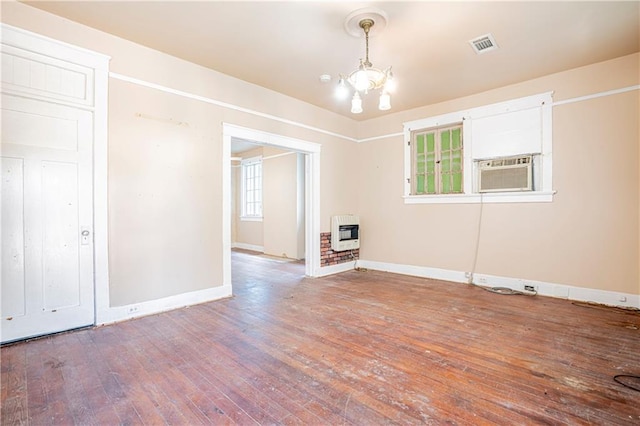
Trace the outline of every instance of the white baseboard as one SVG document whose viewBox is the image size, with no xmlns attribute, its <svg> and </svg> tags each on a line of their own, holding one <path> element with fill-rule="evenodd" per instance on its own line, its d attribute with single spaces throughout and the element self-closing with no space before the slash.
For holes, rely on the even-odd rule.
<svg viewBox="0 0 640 426">
<path fill-rule="evenodd" d="M 237 248 L 264 253 L 264 246 L 261 246 L 243 243 L 235 242 L 236 243 L 232 243 L 231 247 L 233 248 Z"/>
<path fill-rule="evenodd" d="M 226 286 L 221 286 L 177 295 L 154 300 L 116 307 L 111 307 L 106 310 L 97 313 L 96 325 L 103 325 L 139 317 L 158 313 L 188 306 L 216 300 L 232 296 L 232 290 L 230 285 Z"/>
<path fill-rule="evenodd" d="M 613 306 L 640 308 L 640 295 L 579 287 L 531 280 L 503 277 L 484 274 L 474 274 L 473 281 L 477 285 L 492 287 L 507 287 L 516 290 L 524 290 L 525 285 L 533 286 L 539 295 L 608 305 Z M 97 313 L 96 324 L 103 325 L 162 312 L 192 305 L 216 300 L 232 296 L 232 289 L 230 284 L 207 289 L 129 305 L 108 308 Z M 459 283 L 468 283 L 465 272 L 409 265 L 370 261 L 360 259 L 357 263 L 359 267 L 368 269 L 441 280 Z M 316 269 L 316 278 L 348 271 L 354 269 L 356 262 L 352 261 Z"/>
<path fill-rule="evenodd" d="M 333 265 L 318 268 L 315 272 L 314 277 L 322 277 L 352 270 L 354 269 L 355 265 L 355 261 L 351 261 Z"/>
<path fill-rule="evenodd" d="M 578 301 L 590 302 L 613 306 L 640 308 L 640 295 L 602 290 L 578 287 L 561 284 L 544 282 L 532 280 L 497 276 L 475 273 L 473 277 L 473 283 L 481 286 L 494 287 L 506 287 L 516 290 L 525 291 L 525 285 L 532 286 L 539 295 Z M 442 280 L 460 283 L 468 283 L 468 278 L 464 272 L 417 266 L 381 262 L 362 260 L 358 260 L 358 267 L 401 274 Z"/>
<path fill-rule="evenodd" d="M 360 259 L 358 262 L 358 266 L 362 268 L 408 275 L 442 280 L 463 283 L 467 282 L 464 272 L 460 272 L 442 269 L 418 266 L 407 265 L 390 263 L 364 260 Z"/>
</svg>

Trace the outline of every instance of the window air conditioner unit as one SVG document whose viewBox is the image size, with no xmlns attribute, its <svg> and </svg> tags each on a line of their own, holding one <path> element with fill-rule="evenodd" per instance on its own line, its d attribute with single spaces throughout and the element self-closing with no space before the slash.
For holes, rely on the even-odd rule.
<svg viewBox="0 0 640 426">
<path fill-rule="evenodd" d="M 480 160 L 478 166 L 479 177 L 478 180 L 479 192 L 499 192 L 522 191 L 532 191 L 532 168 L 533 160 L 531 155 L 526 156 L 509 157 L 487 160 Z"/>
</svg>

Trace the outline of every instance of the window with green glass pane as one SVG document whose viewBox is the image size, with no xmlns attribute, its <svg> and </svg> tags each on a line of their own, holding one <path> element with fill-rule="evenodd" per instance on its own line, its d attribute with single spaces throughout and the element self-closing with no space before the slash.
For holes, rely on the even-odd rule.
<svg viewBox="0 0 640 426">
<path fill-rule="evenodd" d="M 413 166 L 412 177 L 412 195 L 463 193 L 463 160 L 462 125 L 457 126 L 438 129 L 430 129 L 413 132 L 412 137 L 413 148 L 412 153 L 412 162 Z"/>
</svg>

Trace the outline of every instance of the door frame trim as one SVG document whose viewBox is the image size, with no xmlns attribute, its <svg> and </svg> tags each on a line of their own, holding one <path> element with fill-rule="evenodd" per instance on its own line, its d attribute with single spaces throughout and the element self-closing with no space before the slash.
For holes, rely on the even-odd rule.
<svg viewBox="0 0 640 426">
<path fill-rule="evenodd" d="M 101 68 L 94 68 L 94 97 L 95 101 L 94 108 L 94 161 L 93 165 L 94 181 L 94 229 L 94 275 L 95 297 L 95 324 L 101 324 L 104 318 L 110 315 L 109 276 L 108 243 L 109 239 L 108 224 L 108 100 L 109 58 L 107 58 Z"/>
</svg>

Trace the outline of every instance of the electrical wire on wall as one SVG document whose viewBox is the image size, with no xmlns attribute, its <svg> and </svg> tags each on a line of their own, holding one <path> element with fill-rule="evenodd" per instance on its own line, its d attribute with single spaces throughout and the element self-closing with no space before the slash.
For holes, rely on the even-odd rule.
<svg viewBox="0 0 640 426">
<path fill-rule="evenodd" d="M 354 269 L 358 270 L 357 265 L 357 259 L 355 257 L 353 249 L 350 250 L 350 255 L 352 259 L 354 262 Z"/>
<path fill-rule="evenodd" d="M 474 276 L 477 264 L 479 250 L 481 231 L 482 220 L 484 201 L 483 197 L 483 193 L 480 193 L 480 203 L 478 219 L 477 235 L 472 266 L 471 270 L 468 277 L 468 284 L 473 284 Z"/>
<path fill-rule="evenodd" d="M 364 272 L 368 271 L 367 270 L 367 268 L 359 268 L 358 265 L 358 260 L 361 259 L 354 254 L 353 253 L 353 249 L 351 249 L 351 259 L 353 259 L 353 269 L 357 271 Z"/>
<path fill-rule="evenodd" d="M 512 289 L 508 287 L 486 287 L 478 285 L 474 281 L 474 277 L 476 269 L 480 245 L 481 234 L 484 205 L 484 200 L 483 193 L 480 193 L 480 205 L 478 219 L 477 237 L 476 240 L 474 256 L 471 270 L 468 275 L 468 283 L 490 292 L 503 295 L 524 295 L 533 296 L 537 295 L 537 291 L 521 291 Z"/>
</svg>

